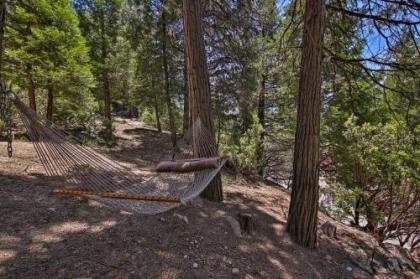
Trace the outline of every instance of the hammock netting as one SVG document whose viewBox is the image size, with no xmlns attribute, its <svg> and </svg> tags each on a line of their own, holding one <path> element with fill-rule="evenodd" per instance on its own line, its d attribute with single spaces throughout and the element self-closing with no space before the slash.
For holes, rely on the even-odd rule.
<svg viewBox="0 0 420 279">
<path fill-rule="evenodd" d="M 125 211 L 149 215 L 161 213 L 177 206 L 181 203 L 186 203 L 199 195 L 220 171 L 226 160 L 219 158 L 217 167 L 203 170 L 185 173 L 155 173 L 145 176 L 140 176 L 127 169 L 111 159 L 106 155 L 87 146 L 81 145 L 78 139 L 58 127 L 53 123 L 45 118 L 40 116 L 21 101 L 18 96 L 9 91 L 5 91 L 3 86 L 0 94 L 7 94 L 17 108 L 22 122 L 43 166 L 48 176 L 58 176 L 64 178 L 64 183 L 61 187 L 63 191 L 75 189 L 91 192 L 111 193 L 115 195 L 125 196 L 142 195 L 149 197 L 160 197 L 163 201 L 137 200 L 105 197 L 96 195 L 89 195 L 90 198 Z M 193 139 L 202 148 L 201 157 L 215 157 L 218 153 L 214 138 L 198 119 L 188 133 Z M 189 143 L 190 141 L 184 139 L 179 141 L 177 151 L 172 154 L 168 154 L 169 159 L 195 160 Z M 181 202 L 169 202 L 174 199 Z M 169 201 L 164 201 L 166 197 Z"/>
</svg>

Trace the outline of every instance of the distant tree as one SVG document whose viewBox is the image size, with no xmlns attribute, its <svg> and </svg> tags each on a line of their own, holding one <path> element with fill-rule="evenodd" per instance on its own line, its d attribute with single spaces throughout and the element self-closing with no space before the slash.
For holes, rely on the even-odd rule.
<svg viewBox="0 0 420 279">
<path fill-rule="evenodd" d="M 171 93 L 170 82 L 168 59 L 168 42 L 167 17 L 168 17 L 166 9 L 167 9 L 165 0 L 161 0 L 161 17 L 160 21 L 161 29 L 161 46 L 162 64 L 164 81 L 165 95 L 167 107 L 169 122 L 169 127 L 171 134 L 171 138 L 173 147 L 175 148 L 177 144 L 176 128 L 175 123 Z"/>
<path fill-rule="evenodd" d="M 210 132 L 212 137 L 214 137 L 213 121 L 211 112 L 210 89 L 203 33 L 202 14 L 202 6 L 201 1 L 191 0 L 183 0 L 183 9 L 185 40 L 185 51 L 188 79 L 188 88 L 191 116 L 193 125 L 199 119 L 203 126 Z M 221 178 L 218 174 L 202 194 L 203 197 L 213 201 L 223 201 L 223 196 Z M 193 147 L 194 155 L 198 157 L 203 156 L 208 152 L 208 147 L 202 145 L 202 141 L 199 140 L 193 128 Z"/>
<path fill-rule="evenodd" d="M 79 21 L 68 0 L 50 1 L 21 1 L 13 2 L 9 7 L 6 35 L 6 54 L 4 66 L 7 70 L 6 78 L 12 81 L 28 92 L 29 104 L 32 109 L 37 110 L 36 91 L 42 92 L 47 91 L 46 117 L 52 121 L 55 101 L 54 97 L 60 95 L 60 111 L 65 110 L 73 110 L 73 116 L 90 112 L 89 94 L 88 90 L 94 83 L 89 64 L 88 50 L 85 40 L 78 27 Z M 71 105 L 71 100 L 76 100 L 83 104 L 78 106 Z"/>
<path fill-rule="evenodd" d="M 3 60 L 4 48 L 4 32 L 6 16 L 6 0 L 0 0 L 0 81 L 2 77 Z"/>
<path fill-rule="evenodd" d="M 87 39 L 90 50 L 90 56 L 95 65 L 94 70 L 94 74 L 99 84 L 95 95 L 103 100 L 104 132 L 105 139 L 109 142 L 113 142 L 112 119 L 111 115 L 112 93 L 112 87 L 110 79 L 111 72 L 115 65 L 111 64 L 112 59 L 119 50 L 116 48 L 118 40 L 118 36 L 122 34 L 122 25 L 123 0 L 76 0 L 73 4 L 80 18 L 80 27 L 84 35 Z"/>
<path fill-rule="evenodd" d="M 293 183 L 287 225 L 287 229 L 293 240 L 302 246 L 312 248 L 316 247 L 317 241 L 317 234 L 319 183 L 319 159 L 320 109 L 321 73 L 324 20 L 324 0 L 315 0 L 313 1 L 306 1 L 305 8 L 303 44 L 298 103 L 298 111 L 293 164 Z"/>
</svg>

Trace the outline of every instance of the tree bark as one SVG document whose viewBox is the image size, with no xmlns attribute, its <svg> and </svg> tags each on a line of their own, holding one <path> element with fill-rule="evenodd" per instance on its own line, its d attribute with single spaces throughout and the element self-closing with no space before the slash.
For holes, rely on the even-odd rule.
<svg viewBox="0 0 420 279">
<path fill-rule="evenodd" d="M 32 110 L 36 111 L 37 109 L 36 103 L 35 86 L 33 79 L 32 72 L 32 67 L 33 66 L 29 65 L 27 67 L 28 90 L 28 94 L 29 106 Z"/>
<path fill-rule="evenodd" d="M 209 148 L 216 150 L 212 117 L 211 114 L 211 108 L 210 87 L 205 50 L 202 20 L 202 5 L 201 1 L 193 0 L 183 0 L 184 38 L 185 51 L 188 79 L 188 87 L 191 116 L 194 128 L 197 121 L 201 121 L 201 125 L 209 131 L 211 138 L 205 140 L 211 140 L 214 144 L 213 148 Z M 223 201 L 222 183 L 219 173 L 204 191 L 201 196 L 212 201 Z M 209 147 L 203 145 L 199 137 L 197 129 L 193 129 L 193 150 L 194 156 L 200 157 L 211 156 L 217 156 L 217 154 L 208 154 Z"/>
<path fill-rule="evenodd" d="M 4 32 L 6 20 L 6 0 L 0 0 L 0 81 L 2 80 L 3 66 L 4 44 Z"/>
<path fill-rule="evenodd" d="M 184 90 L 183 115 L 183 134 L 185 135 L 188 130 L 190 122 L 189 104 L 188 89 L 188 81 L 187 72 L 186 59 L 184 56 Z"/>
<path fill-rule="evenodd" d="M 162 130 L 161 126 L 160 119 L 159 104 L 158 99 L 156 95 L 154 95 L 154 101 L 155 113 L 156 121 L 156 125 L 158 132 L 161 132 Z"/>
<path fill-rule="evenodd" d="M 111 141 L 113 136 L 112 133 L 112 125 L 111 108 L 111 104 L 112 98 L 110 88 L 108 72 L 106 64 L 106 59 L 108 55 L 108 47 L 106 42 L 105 33 L 105 19 L 104 8 L 101 7 L 99 10 L 99 19 L 101 38 L 101 61 L 103 69 L 102 70 L 102 79 L 104 102 L 104 109 L 105 131 L 105 136 L 106 140 Z"/>
<path fill-rule="evenodd" d="M 47 103 L 47 113 L 46 115 L 48 120 L 52 121 L 53 119 L 53 102 L 54 96 L 52 80 L 50 79 L 48 79 L 48 85 L 47 92 L 48 90 Z"/>
<path fill-rule="evenodd" d="M 258 115 L 259 123 L 263 129 L 260 134 L 260 141 L 257 147 L 257 161 L 259 165 L 258 168 L 258 174 L 262 176 L 264 175 L 264 169 L 265 165 L 264 158 L 264 149 L 265 127 L 265 90 L 266 76 L 261 74 L 261 78 L 258 84 L 257 92 L 258 94 L 259 99 L 258 106 Z"/>
<path fill-rule="evenodd" d="M 319 145 L 320 123 L 320 105 L 321 75 L 324 13 L 325 5 L 324 0 L 305 1 L 304 30 L 299 90 L 297 124 L 295 139 L 293 170 L 293 183 L 287 225 L 287 230 L 293 240 L 304 247 L 315 248 L 317 243 L 318 200 L 319 196 Z"/>
<path fill-rule="evenodd" d="M 167 34 L 166 17 L 166 13 L 164 5 L 165 1 L 162 1 L 161 3 L 162 15 L 161 13 L 162 43 L 162 58 L 165 87 L 165 93 L 168 113 L 169 123 L 169 127 L 171 134 L 171 139 L 173 148 L 177 147 L 177 140 L 175 122 L 173 113 L 173 109 L 170 91 L 169 77 L 169 73 L 167 57 Z"/>
</svg>

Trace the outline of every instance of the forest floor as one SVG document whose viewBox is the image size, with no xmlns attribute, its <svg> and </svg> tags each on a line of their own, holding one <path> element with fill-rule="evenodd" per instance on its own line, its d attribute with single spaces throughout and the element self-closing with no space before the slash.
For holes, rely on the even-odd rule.
<svg viewBox="0 0 420 279">
<path fill-rule="evenodd" d="M 57 178 L 47 177 L 30 143 L 16 141 L 14 157 L 10 159 L 5 158 L 5 143 L 0 143 L 0 278 L 247 278 L 374 278 L 372 274 L 357 265 L 353 256 L 358 249 L 373 250 L 377 245 L 375 239 L 368 234 L 336 222 L 320 213 L 320 225 L 328 221 L 337 226 L 337 238 L 331 238 L 320 232 L 318 249 L 310 250 L 299 247 L 290 240 L 285 230 L 289 198 L 288 192 L 281 188 L 258 181 L 250 181 L 224 176 L 225 202 L 214 203 L 201 200 L 189 206 L 184 206 L 156 216 L 142 216 L 128 214 L 85 198 L 60 196 L 50 193 L 60 182 Z M 139 122 L 123 121 L 117 125 L 118 145 L 111 149 L 103 149 L 114 159 L 132 169 L 148 172 L 154 164 L 167 157 L 171 150 L 169 134 L 141 128 Z M 236 217 L 239 212 L 252 214 L 256 224 L 255 234 L 238 237 L 233 232 L 227 216 Z M 397 275 L 388 273 L 374 276 L 378 278 L 401 278 Z"/>
</svg>

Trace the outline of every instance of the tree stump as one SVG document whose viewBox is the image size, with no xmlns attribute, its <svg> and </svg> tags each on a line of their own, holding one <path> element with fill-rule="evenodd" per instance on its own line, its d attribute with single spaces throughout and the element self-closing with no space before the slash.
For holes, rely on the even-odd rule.
<svg viewBox="0 0 420 279">
<path fill-rule="evenodd" d="M 251 214 L 247 213 L 239 213 L 238 216 L 238 220 L 240 225 L 241 231 L 242 231 L 250 235 L 254 234 L 255 230 L 255 223 L 253 218 Z"/>
<path fill-rule="evenodd" d="M 331 223 L 327 221 L 321 227 L 321 229 L 325 235 L 326 234 L 328 237 L 333 238 L 337 238 L 337 230 L 336 226 Z"/>
</svg>

